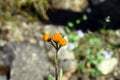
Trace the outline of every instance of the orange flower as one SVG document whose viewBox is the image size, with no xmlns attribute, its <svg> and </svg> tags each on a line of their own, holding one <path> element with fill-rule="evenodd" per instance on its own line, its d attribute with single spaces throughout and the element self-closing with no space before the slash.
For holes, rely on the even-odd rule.
<svg viewBox="0 0 120 80">
<path fill-rule="evenodd" d="M 61 46 L 65 46 L 67 43 L 66 39 L 62 38 L 59 42 Z"/>
<path fill-rule="evenodd" d="M 56 34 L 55 32 L 52 36 L 52 40 L 57 43 L 58 42 L 62 39 L 62 35 L 56 32 Z"/>
<path fill-rule="evenodd" d="M 43 39 L 45 42 L 49 40 L 50 39 L 50 35 L 51 34 L 48 33 L 44 34 Z"/>
</svg>

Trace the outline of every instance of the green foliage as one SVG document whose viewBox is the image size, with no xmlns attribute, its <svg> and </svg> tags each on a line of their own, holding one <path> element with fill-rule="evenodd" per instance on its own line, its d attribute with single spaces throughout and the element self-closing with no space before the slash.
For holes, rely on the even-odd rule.
<svg viewBox="0 0 120 80">
<path fill-rule="evenodd" d="M 96 53 L 92 53 L 94 52 L 88 49 L 86 52 L 87 54 L 87 62 L 96 66 L 97 66 L 102 59 L 103 59 L 102 55 L 99 55 L 103 53 L 100 52 Z"/>
<path fill-rule="evenodd" d="M 104 59 L 103 54 L 103 49 L 101 48 L 100 47 L 101 42 L 100 44 L 101 40 L 97 37 L 96 37 L 92 34 L 90 33 L 89 35 L 85 36 L 84 40 L 85 42 L 84 46 L 85 45 L 87 45 L 85 44 L 90 45 L 85 47 L 87 48 L 83 47 L 85 48 L 83 52 L 84 52 L 85 60 L 86 64 L 84 63 L 85 64 L 81 63 L 83 64 L 79 63 L 81 64 L 77 67 L 80 68 L 79 71 L 80 69 L 79 73 L 81 70 L 81 66 L 83 70 L 84 69 L 85 69 L 87 64 L 91 65 L 86 67 L 88 68 L 87 71 L 89 72 L 90 76 L 96 76 L 101 75 L 98 73 L 100 73 L 97 69 L 97 67 L 102 60 Z"/>
<path fill-rule="evenodd" d="M 76 31 L 70 29 L 74 29 L 74 27 L 76 24 L 80 24 L 82 20 L 83 21 L 89 20 L 88 19 L 88 18 L 86 14 L 84 14 L 81 19 L 77 19 L 74 24 L 74 22 L 68 22 L 67 27 L 66 25 L 65 29 L 67 33 L 69 42 L 74 44 L 74 50 L 76 58 L 77 59 L 79 63 L 78 64 L 78 71 L 79 75 L 83 76 L 82 75 L 82 72 L 84 69 L 87 70 L 88 74 L 89 72 L 89 76 L 94 77 L 102 75 L 102 74 L 97 68 L 101 62 L 102 61 L 106 58 L 105 57 L 103 53 L 106 49 L 108 49 L 114 51 L 111 49 L 113 49 L 110 43 L 106 42 L 105 36 L 104 36 L 106 32 L 105 31 L 106 24 L 104 21 L 103 28 L 101 28 L 100 33 L 104 35 L 101 36 L 97 33 L 98 34 L 94 33 L 91 32 L 89 30 L 88 33 L 86 33 L 84 37 L 81 40 L 80 38 L 76 33 Z M 108 20 L 108 22 L 110 21 L 108 16 L 106 23 Z M 113 55 L 113 51 L 112 53 L 111 51 L 110 55 Z"/>
<path fill-rule="evenodd" d="M 109 43 L 103 43 L 106 42 L 102 40 L 101 37 L 96 36 L 95 33 L 90 32 L 89 31 L 81 41 L 80 39 L 80 44 L 79 44 L 80 46 L 77 51 L 79 51 L 76 53 L 79 53 L 75 56 L 79 57 L 76 59 L 80 60 L 80 62 L 78 68 L 78 72 L 80 73 L 83 69 L 87 69 L 88 72 L 91 77 L 94 77 L 102 75 L 102 74 L 97 68 L 102 60 L 106 59 L 105 58 L 103 54 L 104 50 L 107 48 L 112 49 L 112 46 L 111 48 Z M 81 62 L 81 57 L 84 57 L 84 59 L 83 58 Z M 112 51 L 110 54 L 111 55 L 113 55 Z M 83 62 L 84 61 L 84 64 Z"/>
<path fill-rule="evenodd" d="M 91 77 L 100 76 L 102 75 L 102 73 L 96 69 L 92 68 L 89 68 L 88 71 Z"/>
<path fill-rule="evenodd" d="M 85 68 L 85 63 L 84 62 L 80 62 L 78 65 L 78 69 L 79 75 L 81 75 L 81 71 Z"/>
<path fill-rule="evenodd" d="M 85 68 L 89 74 L 89 76 L 94 77 L 102 75 L 102 74 L 97 68 L 101 62 L 101 61 L 105 59 L 104 55 L 103 54 L 104 50 L 110 48 L 111 48 L 109 43 L 103 43 L 105 42 L 103 38 L 102 40 L 101 37 L 97 36 L 96 37 L 96 33 L 93 33 L 89 31 L 87 32 L 89 33 L 85 34 L 85 37 L 80 40 L 79 36 L 77 35 L 75 31 L 71 30 L 72 27 L 73 29 L 76 24 L 80 24 L 81 21 L 82 20 L 85 21 L 88 19 L 87 15 L 85 14 L 83 15 L 81 20 L 80 19 L 77 19 L 74 24 L 74 22 L 68 22 L 67 27 L 66 25 L 65 29 L 68 34 L 68 38 L 69 42 L 72 42 L 73 43 L 75 48 L 74 49 L 76 58 L 77 58 L 79 63 L 78 64 L 78 71 L 79 75 L 82 75 L 82 72 Z M 105 34 L 105 30 L 103 27 L 100 31 L 100 33 Z M 111 52 L 110 55 L 113 55 Z M 80 59 L 83 58 L 82 60 Z M 104 35 L 103 36 L 104 38 Z"/>
<path fill-rule="evenodd" d="M 87 68 L 87 70 L 90 75 L 91 76 L 93 77 L 101 75 L 100 71 L 97 69 L 97 67 L 103 59 L 104 59 L 103 54 L 104 49 L 100 47 L 102 45 L 101 41 L 102 42 L 100 38 L 95 36 L 92 32 L 88 32 L 88 35 L 87 35 L 83 38 L 82 45 L 83 43 L 82 47 L 81 44 L 78 44 L 80 39 L 79 36 L 73 31 L 69 29 L 72 28 L 73 28 L 74 24 L 73 22 L 68 22 L 68 24 L 66 28 L 64 29 L 66 30 L 68 34 L 68 38 L 69 42 L 72 42 L 74 44 L 75 48 L 74 52 L 79 54 L 75 54 L 77 59 L 78 59 L 78 71 L 81 76 L 81 74 L 82 70 L 86 68 L 86 64 L 89 64 L 90 66 L 91 67 Z M 87 16 L 84 14 L 82 18 L 82 20 L 86 21 L 87 20 Z M 79 19 L 77 19 L 76 22 L 76 24 L 80 24 L 81 20 Z M 85 57 L 83 62 L 82 60 L 81 62 L 81 59 L 79 58 L 84 57 Z M 81 46 L 78 46 L 79 45 Z"/>
</svg>

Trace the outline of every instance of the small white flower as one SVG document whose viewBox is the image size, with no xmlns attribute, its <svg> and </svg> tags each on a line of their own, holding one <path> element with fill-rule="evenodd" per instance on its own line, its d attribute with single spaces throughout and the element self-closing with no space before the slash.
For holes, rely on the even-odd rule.
<svg viewBox="0 0 120 80">
<path fill-rule="evenodd" d="M 75 48 L 74 44 L 71 42 L 69 42 L 68 45 L 69 45 L 69 49 L 72 50 Z"/>
<path fill-rule="evenodd" d="M 87 8 L 86 12 L 87 10 L 87 13 L 91 13 L 92 12 L 91 8 Z"/>
<path fill-rule="evenodd" d="M 105 50 L 104 49 L 103 54 L 106 60 L 107 59 L 108 59 L 112 57 L 112 55 L 110 51 Z"/>
<path fill-rule="evenodd" d="M 110 22 L 111 20 L 110 21 L 110 16 L 108 16 L 105 18 L 106 22 Z"/>
<path fill-rule="evenodd" d="M 84 34 L 82 30 L 78 30 L 77 33 L 77 34 L 80 38 L 84 37 Z"/>
</svg>

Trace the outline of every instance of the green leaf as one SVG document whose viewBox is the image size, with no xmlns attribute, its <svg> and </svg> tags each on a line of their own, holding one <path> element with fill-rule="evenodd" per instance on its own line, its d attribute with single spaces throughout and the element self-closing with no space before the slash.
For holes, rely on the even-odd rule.
<svg viewBox="0 0 120 80">
<path fill-rule="evenodd" d="M 73 38 L 75 42 L 78 42 L 79 38 L 79 36 L 74 35 L 74 37 Z"/>
<path fill-rule="evenodd" d="M 73 43 L 75 47 L 78 47 L 78 42 L 75 42 Z"/>
<path fill-rule="evenodd" d="M 73 42 L 74 40 L 74 34 L 72 33 L 71 32 L 68 36 L 69 41 Z"/>
<path fill-rule="evenodd" d="M 87 55 L 90 55 L 91 54 L 91 50 L 89 49 L 87 49 L 86 52 Z"/>
<path fill-rule="evenodd" d="M 72 28 L 73 26 L 74 28 L 74 23 L 73 22 L 69 22 L 67 23 L 68 27 Z"/>
<path fill-rule="evenodd" d="M 85 68 L 85 63 L 81 62 L 78 64 L 78 70 L 80 71 Z"/>
<path fill-rule="evenodd" d="M 105 34 L 105 29 L 101 28 L 100 31 L 101 34 Z"/>
<path fill-rule="evenodd" d="M 70 30 L 66 25 L 65 30 L 69 35 L 70 31 Z"/>
<path fill-rule="evenodd" d="M 88 18 L 86 14 L 84 14 L 82 18 L 85 22 Z"/>
<path fill-rule="evenodd" d="M 77 19 L 76 22 L 76 24 L 80 24 L 81 20 L 79 19 Z"/>
<path fill-rule="evenodd" d="M 63 72 L 61 68 L 60 71 L 60 75 L 58 76 L 60 76 L 59 80 L 63 80 L 62 79 Z"/>
<path fill-rule="evenodd" d="M 55 80 L 53 76 L 50 74 L 49 73 L 48 80 Z"/>
</svg>

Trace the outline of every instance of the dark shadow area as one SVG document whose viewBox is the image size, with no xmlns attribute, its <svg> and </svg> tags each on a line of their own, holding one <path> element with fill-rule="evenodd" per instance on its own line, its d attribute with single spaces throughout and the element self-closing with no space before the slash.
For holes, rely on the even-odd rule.
<svg viewBox="0 0 120 80">
<path fill-rule="evenodd" d="M 101 15 L 102 16 L 101 14 L 96 14 L 92 13 L 88 14 L 87 12 L 81 13 L 77 13 L 69 11 L 62 10 L 58 10 L 55 12 L 53 12 L 49 10 L 48 13 L 49 19 L 50 17 L 50 23 L 49 21 L 50 24 L 61 25 L 65 25 L 66 26 L 69 21 L 75 23 L 76 20 L 79 19 L 81 20 L 80 24 L 74 24 L 74 28 L 77 29 L 87 30 L 88 29 L 93 30 L 91 31 L 98 30 L 99 29 L 101 25 L 100 20 L 102 19 Z M 83 14 L 85 14 L 89 17 L 88 18 L 86 21 L 82 20 L 81 21 Z M 99 17 L 99 21 L 98 19 Z"/>
<path fill-rule="evenodd" d="M 120 14 L 120 0 L 105 0 L 105 1 L 98 4 L 94 4 L 89 0 L 90 6 L 93 10 L 94 8 L 96 12 L 102 14 L 102 16 L 100 17 L 106 18 L 104 17 L 110 16 L 111 21 L 107 27 L 108 28 L 116 29 L 120 28 L 120 18 L 119 20 Z M 99 1 L 101 0 L 97 0 Z"/>
<path fill-rule="evenodd" d="M 84 14 L 86 14 L 88 18 L 86 21 L 83 20 L 82 19 L 80 24 L 75 24 L 74 27 L 76 29 L 82 29 L 84 31 L 88 30 L 95 31 L 101 29 L 99 28 L 103 28 L 103 23 L 102 23 L 108 15 L 109 17 L 110 15 L 111 22 L 107 25 L 106 25 L 105 29 L 116 29 L 120 28 L 120 19 L 119 21 L 120 13 L 120 1 L 118 0 L 106 0 L 105 2 L 97 4 L 97 5 L 94 4 L 90 1 L 89 11 L 86 10 L 85 12 L 81 13 L 76 13 L 71 11 L 59 10 L 51 11 L 53 10 L 48 10 L 47 13 L 50 19 L 49 22 L 49 24 L 61 25 L 65 25 L 66 26 L 69 21 L 75 23 L 75 22 L 77 19 L 81 19 Z"/>
</svg>

